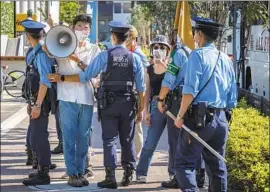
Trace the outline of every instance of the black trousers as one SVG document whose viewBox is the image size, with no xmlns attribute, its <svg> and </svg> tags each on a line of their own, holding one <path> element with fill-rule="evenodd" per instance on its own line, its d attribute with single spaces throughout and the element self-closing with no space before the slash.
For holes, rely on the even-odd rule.
<svg viewBox="0 0 270 192">
<path fill-rule="evenodd" d="M 44 166 L 49 166 L 51 163 L 51 157 L 50 146 L 48 138 L 49 137 L 48 126 L 48 121 L 49 116 L 44 111 L 42 107 L 40 115 L 37 119 L 30 119 L 30 124 L 29 126 L 31 134 L 31 144 L 32 149 L 36 152 L 39 165 Z"/>
</svg>

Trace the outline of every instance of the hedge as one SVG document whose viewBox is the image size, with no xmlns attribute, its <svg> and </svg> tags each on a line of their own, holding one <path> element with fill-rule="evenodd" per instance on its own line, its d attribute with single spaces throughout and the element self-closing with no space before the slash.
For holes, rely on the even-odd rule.
<svg viewBox="0 0 270 192">
<path fill-rule="evenodd" d="M 233 114 L 233 121 L 230 128 L 229 136 L 227 146 L 226 156 L 228 163 L 227 162 L 228 174 L 228 183 L 229 191 L 254 192 L 269 192 L 269 163 L 270 159 L 269 144 L 269 118 L 263 115 L 256 109 L 248 106 L 245 100 L 241 100 L 238 105 Z"/>
</svg>

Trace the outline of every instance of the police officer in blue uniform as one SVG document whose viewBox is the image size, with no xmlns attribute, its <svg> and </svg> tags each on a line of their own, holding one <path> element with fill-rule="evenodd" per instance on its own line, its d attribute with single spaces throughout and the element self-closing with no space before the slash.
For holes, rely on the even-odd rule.
<svg viewBox="0 0 270 192">
<path fill-rule="evenodd" d="M 28 20 L 22 21 L 22 25 L 25 29 L 27 39 L 33 48 L 31 52 L 29 52 L 26 59 L 27 65 L 26 74 L 26 78 L 23 89 L 23 94 L 24 98 L 28 101 L 28 111 L 30 115 L 30 124 L 29 126 L 31 134 L 31 147 L 36 153 L 38 161 L 38 169 L 37 173 L 30 173 L 28 178 L 23 181 L 23 185 L 45 185 L 50 183 L 49 168 L 51 164 L 51 159 L 50 146 L 48 138 L 49 135 L 48 130 L 48 116 L 51 108 L 49 98 L 49 88 L 51 88 L 51 84 L 47 77 L 47 74 L 51 73 L 52 67 L 54 60 L 48 57 L 46 53 L 42 51 L 41 46 L 39 42 L 43 35 L 43 30 L 46 26 L 41 23 L 34 21 Z"/>
<path fill-rule="evenodd" d="M 186 70 L 185 80 L 183 88 L 183 95 L 180 109 L 175 122 L 176 127 L 181 128 L 183 123 L 195 132 L 215 150 L 224 157 L 228 132 L 228 118 L 226 118 L 228 111 L 235 107 L 237 102 L 237 92 L 235 76 L 231 59 L 225 54 L 220 52 L 213 43 L 217 38 L 219 34 L 221 25 L 210 19 L 206 19 L 199 17 L 193 18 L 194 34 L 194 41 L 198 44 L 199 48 L 194 50 L 190 55 Z M 189 135 L 185 130 L 181 129 L 178 144 L 179 145 L 176 156 L 176 172 L 179 188 L 184 192 L 189 192 L 198 191 L 195 176 L 195 168 L 197 160 L 200 158 L 202 153 L 206 166 L 206 170 L 209 177 L 209 191 L 214 192 L 227 192 L 227 172 L 225 163 L 221 161 L 195 139 Z"/>
<path fill-rule="evenodd" d="M 161 113 L 165 113 L 165 103 L 168 110 L 175 115 L 178 113 L 180 106 L 182 95 L 182 90 L 184 82 L 186 65 L 187 65 L 188 57 L 191 51 L 188 47 L 183 44 L 180 44 L 179 40 L 177 37 L 177 28 L 173 32 L 172 47 L 173 49 L 171 53 L 170 60 L 170 64 L 168 65 L 166 73 L 162 82 L 162 86 L 159 95 L 158 103 L 158 107 Z M 178 184 L 177 179 L 175 175 L 175 166 L 174 166 L 176 150 L 178 140 L 179 132 L 180 131 L 174 124 L 173 120 L 168 116 L 167 122 L 169 143 L 170 147 L 169 154 L 169 162 L 171 170 L 170 172 L 174 172 L 174 175 L 170 178 L 171 180 L 167 182 L 162 182 L 162 187 L 169 188 L 178 188 Z M 197 183 L 199 183 L 199 188 L 203 187 L 204 181 L 204 164 L 201 158 L 197 164 L 197 171 L 196 169 L 197 177 Z"/>
<path fill-rule="evenodd" d="M 135 117 L 137 112 L 137 117 L 136 122 L 140 122 L 142 118 L 142 114 L 144 103 L 144 93 L 145 89 L 144 76 L 144 70 L 140 57 L 132 53 L 123 45 L 128 36 L 129 26 L 120 22 L 115 21 L 111 21 L 109 25 L 111 29 L 111 38 L 114 45 L 114 48 L 101 52 L 85 70 L 76 75 L 67 75 L 53 74 L 49 75 L 50 81 L 59 81 L 86 82 L 90 79 L 97 76 L 102 71 L 101 83 L 97 93 L 98 107 L 101 121 L 104 152 L 104 164 L 106 173 L 105 180 L 98 183 L 98 186 L 104 188 L 118 188 L 115 176 L 115 170 L 117 166 L 117 155 L 116 151 L 117 145 L 117 138 L 120 137 L 121 151 L 121 163 L 124 170 L 124 175 L 121 182 L 122 186 L 127 186 L 131 184 L 134 170 L 136 165 L 136 158 L 134 142 L 135 124 Z M 139 96 L 139 103 L 137 108 L 135 105 L 135 96 L 133 92 L 134 83 Z"/>
</svg>

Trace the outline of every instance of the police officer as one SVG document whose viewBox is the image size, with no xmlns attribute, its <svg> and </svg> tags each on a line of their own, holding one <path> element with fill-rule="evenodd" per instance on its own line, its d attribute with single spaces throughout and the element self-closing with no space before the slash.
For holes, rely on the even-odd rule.
<svg viewBox="0 0 270 192">
<path fill-rule="evenodd" d="M 106 175 L 105 180 L 98 183 L 98 186 L 104 188 L 117 188 L 117 184 L 115 176 L 115 170 L 117 166 L 117 155 L 116 151 L 118 134 L 119 134 L 122 154 L 121 157 L 121 163 L 124 170 L 124 175 L 121 183 L 123 186 L 127 186 L 131 184 L 136 162 L 135 145 L 134 147 L 135 119 L 134 102 L 133 86 L 135 82 L 137 91 L 139 95 L 139 102 L 137 110 L 137 122 L 141 122 L 144 102 L 144 89 L 145 91 L 144 76 L 142 62 L 138 56 L 129 52 L 124 43 L 128 36 L 129 26 L 117 21 L 112 21 L 108 24 L 111 28 L 111 36 L 112 42 L 115 46 L 110 50 L 101 52 L 85 70 L 76 75 L 67 75 L 53 74 L 49 75 L 50 81 L 65 81 L 86 82 L 90 79 L 96 76 L 102 71 L 101 84 L 98 93 L 98 106 L 101 110 L 100 115 L 102 130 L 102 135 L 104 151 L 104 163 Z"/>
<path fill-rule="evenodd" d="M 23 182 L 24 185 L 45 185 L 50 183 L 49 168 L 51 161 L 50 147 L 48 137 L 48 117 L 50 110 L 50 105 L 48 93 L 48 90 L 51 86 L 51 84 L 47 77 L 47 74 L 52 72 L 51 71 L 54 60 L 49 58 L 46 53 L 41 50 L 41 45 L 39 42 L 42 37 L 43 29 L 46 27 L 42 23 L 29 20 L 22 21 L 22 25 L 25 29 L 27 39 L 33 48 L 31 52 L 27 56 L 26 61 L 27 63 L 26 78 L 24 86 L 24 96 L 28 102 L 28 111 L 30 114 L 30 124 L 29 126 L 31 134 L 31 146 L 36 153 L 38 161 L 38 169 L 37 173 L 30 173 L 29 178 L 25 179 Z"/>
<path fill-rule="evenodd" d="M 180 40 L 177 34 L 178 29 L 174 29 L 173 33 L 172 46 L 173 49 L 171 53 L 170 59 L 170 63 L 167 68 L 167 71 L 162 82 L 161 91 L 160 89 L 158 107 L 161 113 L 165 113 L 165 103 L 168 110 L 175 115 L 178 113 L 180 106 L 182 95 L 182 90 L 184 82 L 185 72 L 186 67 L 189 55 L 191 51 L 188 47 L 183 44 L 180 44 Z M 171 175 L 171 180 L 167 182 L 162 182 L 162 187 L 169 188 L 178 188 L 177 177 L 176 179 L 175 172 L 175 165 L 174 167 L 176 149 L 178 140 L 179 132 L 180 130 L 174 126 L 174 121 L 169 117 L 167 117 L 167 121 L 169 144 L 171 146 L 173 146 L 169 148 L 169 162 L 171 171 L 169 171 L 175 175 Z M 196 172 L 198 177 L 196 178 L 199 188 L 202 188 L 204 183 L 205 179 L 204 163 L 202 159 L 200 159 L 197 164 L 197 168 Z"/>
<path fill-rule="evenodd" d="M 194 36 L 194 40 L 200 48 L 194 50 L 190 55 L 187 66 L 185 80 L 183 88 L 183 95 L 179 112 L 175 121 L 175 126 L 181 128 L 183 123 L 195 132 L 215 150 L 224 157 L 228 132 L 228 121 L 226 118 L 226 111 L 235 107 L 237 102 L 237 91 L 235 77 L 232 62 L 228 56 L 218 50 L 213 43 L 217 39 L 221 25 L 210 19 L 206 19 L 199 17 L 193 18 Z M 227 172 L 225 163 L 221 161 L 205 148 L 195 139 L 189 136 L 185 130 L 181 129 L 178 144 L 179 145 L 176 157 L 176 172 L 179 188 L 185 192 L 198 191 L 195 176 L 195 166 L 202 153 L 206 166 L 206 170 L 209 177 L 209 191 L 214 192 L 223 192 L 227 191 Z"/>
</svg>

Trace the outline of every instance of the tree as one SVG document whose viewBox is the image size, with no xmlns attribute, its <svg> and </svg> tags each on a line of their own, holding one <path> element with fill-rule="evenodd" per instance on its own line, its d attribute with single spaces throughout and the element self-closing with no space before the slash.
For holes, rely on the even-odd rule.
<svg viewBox="0 0 270 192">
<path fill-rule="evenodd" d="M 72 22 L 75 16 L 83 13 L 80 9 L 81 8 L 80 4 L 76 1 L 61 1 L 60 4 L 60 21 L 68 23 L 70 25 L 72 25 Z"/>
<path fill-rule="evenodd" d="M 142 45 L 145 46 L 149 41 L 150 37 L 151 19 L 149 16 L 149 11 L 148 7 L 140 5 L 137 5 L 131 12 L 131 18 L 129 22 L 132 25 L 138 30 Z"/>
<path fill-rule="evenodd" d="M 1 34 L 9 35 L 9 37 L 12 37 L 14 33 L 14 14 L 13 16 L 14 10 L 14 5 L 13 3 L 1 2 L 0 1 L 1 11 Z"/>
</svg>

